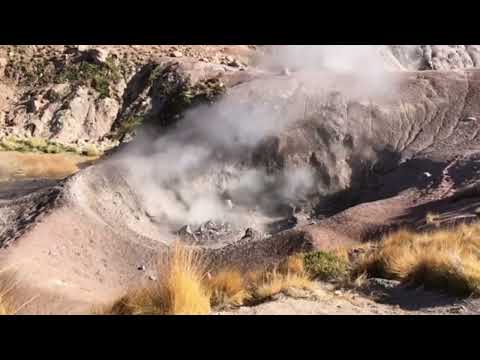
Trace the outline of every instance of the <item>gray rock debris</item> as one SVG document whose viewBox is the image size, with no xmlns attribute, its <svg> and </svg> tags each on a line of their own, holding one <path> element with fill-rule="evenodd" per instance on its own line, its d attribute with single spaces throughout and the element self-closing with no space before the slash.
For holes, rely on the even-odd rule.
<svg viewBox="0 0 480 360">
<path fill-rule="evenodd" d="M 232 234 L 232 228 L 230 224 L 226 222 L 217 223 L 211 220 L 202 224 L 193 232 L 190 225 L 186 225 L 180 229 L 177 233 L 183 240 L 189 243 L 203 244 L 215 242 L 227 236 Z"/>
<path fill-rule="evenodd" d="M 173 57 L 178 58 L 183 57 L 183 53 L 179 51 L 175 51 L 171 52 L 170 56 Z"/>
</svg>

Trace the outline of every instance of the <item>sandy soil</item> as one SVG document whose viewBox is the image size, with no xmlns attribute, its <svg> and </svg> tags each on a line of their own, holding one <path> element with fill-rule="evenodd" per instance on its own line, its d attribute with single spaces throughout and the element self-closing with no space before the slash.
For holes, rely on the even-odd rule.
<svg viewBox="0 0 480 360">
<path fill-rule="evenodd" d="M 462 300 L 453 298 L 434 292 L 429 292 L 422 289 L 406 289 L 399 286 L 389 289 L 376 289 L 376 291 L 342 290 L 336 290 L 330 284 L 318 283 L 319 289 L 310 294 L 296 291 L 292 294 L 279 294 L 270 301 L 254 306 L 249 307 L 245 306 L 227 311 L 217 311 L 215 315 L 423 315 L 480 314 L 480 301 L 472 299 Z"/>
</svg>

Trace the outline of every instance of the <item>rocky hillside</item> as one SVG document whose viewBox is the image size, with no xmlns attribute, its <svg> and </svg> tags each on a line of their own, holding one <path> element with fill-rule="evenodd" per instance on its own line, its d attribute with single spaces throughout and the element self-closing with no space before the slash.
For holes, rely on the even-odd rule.
<svg viewBox="0 0 480 360">
<path fill-rule="evenodd" d="M 1 149 L 9 150 L 30 148 L 48 152 L 69 151 L 91 152 L 102 151 L 116 145 L 137 126 L 146 120 L 157 121 L 161 124 L 169 121 L 184 108 L 200 100 L 210 100 L 223 91 L 223 84 L 217 79 L 223 74 L 245 68 L 252 59 L 253 49 L 247 46 L 81 46 L 1 46 L 0 51 L 0 126 Z M 194 74 L 185 74 L 191 70 Z"/>
<path fill-rule="evenodd" d="M 122 46 L 42 46 L 38 45 L 10 46 L 2 45 L 0 51 L 0 148 L 4 150 L 36 150 L 46 152 L 70 151 L 91 154 L 95 154 L 116 146 L 121 141 L 127 139 L 139 124 L 150 121 L 162 125 L 170 123 L 185 109 L 195 103 L 212 100 L 229 86 L 243 81 L 240 73 L 256 62 L 269 47 L 248 45 L 224 46 L 220 45 L 176 46 L 159 45 L 151 46 L 126 45 Z M 469 68 L 479 66 L 479 46 L 447 46 L 423 45 L 419 46 L 397 46 L 381 47 L 387 67 L 406 70 L 445 70 Z"/>
</svg>

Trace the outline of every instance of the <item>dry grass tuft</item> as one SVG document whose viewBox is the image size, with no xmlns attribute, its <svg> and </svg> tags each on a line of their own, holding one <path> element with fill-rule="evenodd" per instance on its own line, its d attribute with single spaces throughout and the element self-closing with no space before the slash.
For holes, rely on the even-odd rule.
<svg viewBox="0 0 480 360">
<path fill-rule="evenodd" d="M 0 316 L 3 315 L 13 315 L 15 312 L 12 306 L 8 301 L 6 298 L 6 293 L 5 295 L 1 289 L 0 292 Z"/>
<path fill-rule="evenodd" d="M 21 301 L 26 297 L 20 295 L 20 283 L 18 279 L 15 271 L 9 270 L 0 270 L 0 315 L 14 315 L 18 313 L 21 309 L 37 298 L 34 297 L 25 301 Z"/>
<path fill-rule="evenodd" d="M 289 256 L 285 261 L 284 261 L 280 264 L 279 269 L 279 271 L 283 273 L 287 273 L 300 274 L 305 273 L 305 269 L 304 256 L 303 254 L 297 254 Z"/>
<path fill-rule="evenodd" d="M 188 248 L 175 243 L 172 255 L 167 258 L 164 267 L 167 271 L 165 276 L 166 282 L 165 286 L 168 291 L 171 314 L 207 314 L 210 310 L 210 293 L 203 287 L 203 282 L 206 272 L 206 268 L 202 258 L 194 248 Z"/>
<path fill-rule="evenodd" d="M 292 289 L 309 290 L 316 288 L 315 283 L 303 269 L 303 256 L 293 256 L 286 261 L 282 269 L 252 271 L 244 273 L 234 269 L 226 269 L 210 274 L 203 260 L 194 249 L 176 243 L 171 251 L 160 261 L 158 279 L 153 286 L 132 290 L 107 309 L 94 309 L 95 314 L 141 315 L 146 314 L 154 315 L 199 314 L 208 314 L 212 307 L 219 308 L 233 306 L 241 306 L 264 301 L 281 292 L 287 292 Z"/>
<path fill-rule="evenodd" d="M 291 288 L 303 290 L 314 290 L 317 286 L 305 272 L 301 273 L 282 273 L 274 270 L 273 272 L 264 274 L 264 281 L 257 286 L 254 292 L 254 297 L 258 300 L 268 299 L 277 294 L 286 291 Z"/>
<path fill-rule="evenodd" d="M 396 279 L 415 285 L 423 285 L 427 288 L 431 288 L 443 290 L 455 295 L 465 296 L 472 294 L 480 294 L 480 224 L 463 224 L 452 228 L 425 233 L 415 233 L 403 230 L 390 235 L 383 239 L 378 248 L 365 256 L 356 267 L 356 272 L 367 272 L 368 275 Z"/>
<path fill-rule="evenodd" d="M 110 310 L 105 311 L 108 314 L 135 315 L 195 315 L 208 314 L 210 310 L 210 292 L 204 285 L 205 268 L 202 260 L 195 249 L 175 244 L 172 249 L 159 263 L 159 280 L 152 286 L 132 291 L 114 303 Z"/>
<path fill-rule="evenodd" d="M 240 271 L 234 270 L 223 270 L 211 277 L 206 282 L 207 286 L 212 295 L 211 302 L 213 306 L 226 306 L 230 305 L 237 306 L 242 305 L 251 299 L 251 294 L 249 290 L 249 279 L 243 275 Z"/>
<path fill-rule="evenodd" d="M 14 279 L 14 276 L 7 271 L 3 270 L 0 273 L 0 315 L 13 315 L 17 312 L 13 304 L 14 293 L 17 283 Z"/>
</svg>

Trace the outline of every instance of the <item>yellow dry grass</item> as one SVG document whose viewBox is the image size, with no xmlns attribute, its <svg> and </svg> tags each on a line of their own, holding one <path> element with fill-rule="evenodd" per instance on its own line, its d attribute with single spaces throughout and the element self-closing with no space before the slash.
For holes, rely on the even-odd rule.
<svg viewBox="0 0 480 360">
<path fill-rule="evenodd" d="M 14 311 L 12 307 L 9 303 L 4 294 L 0 294 L 0 316 L 3 315 L 10 315 L 14 314 Z"/>
<path fill-rule="evenodd" d="M 168 290 L 170 309 L 170 314 L 207 314 L 210 310 L 210 295 L 203 285 L 203 280 L 205 276 L 205 266 L 202 259 L 194 249 L 181 246 L 176 244 L 173 249 L 173 255 L 168 259 L 165 267 L 167 270 L 166 282 L 165 286 Z"/>
<path fill-rule="evenodd" d="M 365 271 L 372 275 L 396 279 L 416 285 L 423 285 L 428 288 L 440 289 L 458 295 L 480 294 L 480 224 L 463 224 L 452 228 L 423 233 L 415 233 L 405 230 L 399 231 L 384 238 L 377 249 L 365 256 L 357 265 L 357 271 L 361 272 Z"/>
<path fill-rule="evenodd" d="M 211 307 L 219 308 L 227 306 L 238 306 L 247 305 L 253 301 L 257 302 L 266 300 L 276 294 L 293 288 L 298 289 L 315 289 L 315 284 L 303 269 L 303 265 L 299 261 L 300 257 L 293 257 L 286 261 L 287 267 L 282 270 L 275 270 L 271 271 L 263 270 L 244 272 L 234 269 L 224 269 L 211 275 L 208 271 L 201 256 L 192 248 L 186 247 L 175 243 L 171 252 L 160 261 L 158 279 L 155 284 L 142 288 L 130 291 L 106 310 L 95 310 L 95 313 L 129 315 L 140 315 L 144 314 L 157 315 L 194 315 L 207 314 L 211 311 Z"/>
<path fill-rule="evenodd" d="M 16 313 L 13 303 L 13 292 L 15 288 L 16 284 L 11 275 L 10 277 L 7 271 L 3 270 L 0 273 L 0 315 L 12 315 Z"/>
<path fill-rule="evenodd" d="M 305 272 L 297 273 L 290 273 L 292 272 L 282 273 L 274 270 L 273 272 L 265 274 L 263 282 L 258 285 L 254 291 L 254 297 L 257 299 L 266 299 L 291 288 L 306 290 L 313 290 L 316 288 L 316 284 L 311 279 Z"/>
<path fill-rule="evenodd" d="M 212 276 L 207 279 L 206 284 L 212 296 L 211 300 L 212 306 L 217 306 L 234 305 L 238 306 L 245 303 L 251 299 L 251 294 L 249 290 L 249 287 L 251 283 L 249 278 L 237 270 L 223 270 Z"/>
<path fill-rule="evenodd" d="M 4 269 L 0 271 L 0 315 L 14 315 L 18 313 L 21 309 L 33 301 L 37 297 L 33 297 L 27 301 L 23 301 L 20 299 L 25 297 L 20 295 L 20 288 L 18 279 L 16 277 L 16 272 L 9 269 Z"/>
<path fill-rule="evenodd" d="M 71 154 L 52 154 L 32 153 L 0 152 L 0 179 L 33 178 L 37 178 L 41 177 L 48 178 L 61 178 L 73 174 L 79 170 L 83 163 L 87 163 L 96 159 L 95 157 L 87 157 Z"/>
<path fill-rule="evenodd" d="M 305 267 L 304 258 L 303 254 L 296 254 L 288 257 L 285 261 L 281 263 L 279 268 L 280 272 L 286 273 L 299 274 L 305 273 Z"/>
<path fill-rule="evenodd" d="M 201 257 L 197 255 L 195 249 L 175 244 L 172 249 L 158 264 L 159 279 L 154 285 L 136 290 L 130 292 L 115 303 L 106 313 L 125 315 L 201 315 L 210 313 L 210 293 L 203 283 L 203 279 L 206 273 Z"/>
</svg>

